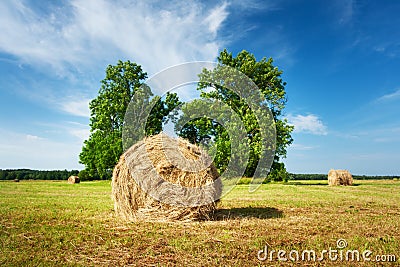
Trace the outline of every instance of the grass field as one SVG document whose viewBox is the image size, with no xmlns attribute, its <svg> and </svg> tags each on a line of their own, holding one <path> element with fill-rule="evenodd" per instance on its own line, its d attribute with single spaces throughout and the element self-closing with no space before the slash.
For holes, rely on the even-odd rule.
<svg viewBox="0 0 400 267">
<path fill-rule="evenodd" d="M 92 182 L 70 185 L 65 182 L 38 181 L 0 182 L 0 266 L 119 266 L 123 265 L 142 266 L 263 266 L 290 265 L 325 266 L 379 266 L 377 262 L 358 262 L 342 260 L 331 261 L 326 254 L 323 261 L 301 260 L 301 253 L 305 250 L 314 250 L 320 257 L 322 250 L 337 249 L 339 257 L 348 250 L 371 251 L 369 258 L 373 261 L 381 255 L 380 259 L 393 260 L 392 255 L 396 256 L 396 262 L 378 263 L 384 266 L 400 266 L 400 181 L 383 180 L 379 181 L 356 181 L 356 187 L 328 187 L 326 181 L 308 181 L 264 184 L 256 193 L 249 194 L 245 185 L 238 186 L 220 202 L 214 221 L 183 223 L 126 223 L 115 217 L 110 196 L 111 188 L 109 181 Z M 285 259 L 293 249 L 300 252 L 300 260 L 293 262 L 278 261 L 277 250 L 286 250 Z M 261 262 L 256 256 L 267 244 L 268 258 Z M 348 245 L 341 250 L 337 248 L 337 239 L 345 239 Z M 270 261 L 269 257 L 272 250 L 276 251 Z"/>
</svg>

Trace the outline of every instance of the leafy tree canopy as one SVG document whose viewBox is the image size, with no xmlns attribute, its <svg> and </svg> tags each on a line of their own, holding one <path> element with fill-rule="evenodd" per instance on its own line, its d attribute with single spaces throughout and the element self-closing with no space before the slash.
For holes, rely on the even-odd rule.
<svg viewBox="0 0 400 267">
<path fill-rule="evenodd" d="M 129 104 L 135 93 L 141 93 L 145 94 L 147 102 L 151 100 L 156 102 L 146 126 L 146 135 L 156 134 L 162 131 L 162 123 L 166 121 L 171 110 L 180 104 L 179 100 L 176 94 L 167 93 L 165 100 L 158 96 L 152 98 L 153 94 L 147 86 L 142 86 L 143 82 L 147 77 L 147 73 L 143 71 L 140 65 L 129 61 L 123 62 L 119 60 L 116 66 L 110 65 L 106 68 L 106 76 L 101 82 L 101 86 L 98 96 L 90 102 L 91 117 L 90 120 L 91 133 L 88 140 L 84 141 L 84 145 L 80 154 L 80 163 L 85 164 L 85 176 L 95 178 L 108 179 L 111 175 L 112 170 L 123 152 L 122 139 L 122 133 L 126 111 Z"/>
<path fill-rule="evenodd" d="M 232 149 L 239 151 L 249 149 L 249 158 L 243 175 L 251 176 L 255 173 L 263 150 L 262 135 L 262 127 L 257 119 L 260 114 L 273 117 L 276 134 L 276 143 L 271 174 L 277 174 L 278 179 L 286 175 L 284 165 L 279 161 L 286 156 L 286 149 L 293 141 L 291 134 L 293 127 L 288 124 L 287 120 L 281 117 L 287 101 L 285 89 L 286 84 L 281 77 L 282 71 L 273 65 L 273 60 L 264 58 L 258 61 L 250 52 L 243 51 L 234 56 L 226 50 L 220 53 L 218 60 L 219 66 L 228 66 L 248 76 L 258 88 L 253 90 L 260 91 L 265 99 L 256 103 L 260 107 L 261 113 L 256 113 L 249 106 L 244 99 L 228 88 L 227 83 L 234 84 L 238 81 L 222 80 L 218 82 L 209 82 L 224 76 L 230 76 L 223 68 L 216 68 L 212 70 L 205 69 L 199 74 L 200 80 L 198 87 L 202 101 L 192 101 L 182 106 L 180 117 L 175 126 L 178 134 L 194 143 L 201 143 L 205 145 L 215 143 L 210 148 L 215 156 L 214 162 L 220 172 L 224 171 L 231 160 L 235 160 L 231 154 Z M 90 121 L 91 133 L 89 139 L 85 141 L 80 156 L 80 162 L 85 165 L 85 175 L 94 178 L 109 178 L 112 170 L 123 152 L 122 137 L 125 116 L 129 104 L 135 94 L 140 94 L 145 97 L 136 98 L 132 104 L 143 108 L 128 110 L 128 115 L 137 117 L 141 115 L 129 113 L 144 110 L 148 106 L 153 106 L 150 116 L 146 121 L 145 135 L 157 134 L 162 131 L 162 124 L 172 118 L 175 122 L 176 108 L 182 104 L 176 94 L 167 93 L 165 98 L 154 96 L 149 87 L 142 83 L 147 77 L 141 66 L 129 61 L 118 61 L 116 66 L 109 65 L 106 70 L 106 77 L 102 81 L 98 96 L 90 102 L 91 117 Z M 220 111 L 228 116 L 210 120 L 207 116 L 199 117 L 190 117 L 191 110 Z M 236 143 L 229 138 L 229 129 L 244 127 L 248 142 Z M 219 107 L 213 106 L 204 106 L 204 100 L 219 100 Z M 128 123 L 132 129 L 124 129 L 133 132 L 135 127 Z M 226 108 L 233 110 L 235 114 L 230 114 Z M 236 116 L 240 118 L 241 123 L 237 123 Z M 174 109 L 175 113 L 171 114 Z"/>
<path fill-rule="evenodd" d="M 225 49 L 220 54 L 218 58 L 218 63 L 222 66 L 229 66 L 241 72 L 251 79 L 261 92 L 265 99 L 264 101 L 256 104 L 265 109 L 269 108 L 273 116 L 275 122 L 276 132 L 276 144 L 273 164 L 271 174 L 275 173 L 279 173 L 281 178 L 284 169 L 283 163 L 279 162 L 281 158 L 286 157 L 286 149 L 293 141 L 291 134 L 293 127 L 288 124 L 287 120 L 281 118 L 282 113 L 287 101 L 285 87 L 286 83 L 282 81 L 281 76 L 282 72 L 277 67 L 273 66 L 273 60 L 264 58 L 259 61 L 253 55 L 246 51 L 242 51 L 235 57 Z M 239 115 L 246 129 L 250 150 L 250 156 L 244 175 L 250 177 L 255 173 L 262 148 L 260 131 L 257 119 L 254 113 L 249 107 L 245 100 L 227 87 L 227 83 L 237 83 L 236 81 L 222 78 L 231 76 L 230 69 L 218 68 L 211 70 L 206 69 L 199 75 L 200 79 L 198 88 L 201 92 L 201 99 L 216 99 L 226 104 Z M 200 143 L 207 139 L 213 139 L 217 148 L 214 160 L 216 165 L 220 172 L 225 170 L 230 159 L 232 142 L 229 137 L 225 128 L 218 122 L 205 117 L 201 118 L 193 118 L 188 122 L 188 111 L 198 108 L 200 102 L 192 101 L 183 108 L 183 117 L 176 128 L 179 132 L 180 136 L 186 138 L 195 143 Z M 217 81 L 222 82 L 210 82 L 210 80 Z"/>
</svg>

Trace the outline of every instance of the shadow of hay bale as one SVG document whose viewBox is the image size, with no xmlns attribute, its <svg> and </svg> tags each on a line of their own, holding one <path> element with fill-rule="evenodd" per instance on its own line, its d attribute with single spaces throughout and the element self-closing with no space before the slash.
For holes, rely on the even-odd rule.
<svg viewBox="0 0 400 267">
<path fill-rule="evenodd" d="M 212 220 L 218 221 L 225 220 L 233 220 L 247 218 L 257 218 L 261 219 L 280 218 L 284 217 L 282 211 L 272 207 L 240 207 L 242 208 L 219 209 L 217 209 L 214 213 Z"/>
</svg>

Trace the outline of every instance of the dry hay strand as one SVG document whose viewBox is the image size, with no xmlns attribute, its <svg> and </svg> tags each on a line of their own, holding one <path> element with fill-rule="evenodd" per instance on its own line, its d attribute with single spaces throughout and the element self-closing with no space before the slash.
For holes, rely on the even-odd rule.
<svg viewBox="0 0 400 267">
<path fill-rule="evenodd" d="M 198 147 L 181 138 L 175 139 L 162 133 L 144 139 L 131 147 L 122 155 L 113 172 L 112 185 L 112 197 L 116 214 L 127 220 L 144 221 L 173 221 L 178 220 L 183 221 L 206 220 L 211 218 L 216 208 L 216 203 L 221 194 L 222 188 L 218 172 L 206 153 Z M 191 194 L 194 189 L 197 194 Z"/>
<path fill-rule="evenodd" d="M 330 186 L 341 185 L 345 185 L 345 186 L 349 185 L 353 185 L 353 178 L 350 172 L 346 170 L 335 170 L 331 169 L 328 174 L 328 183 Z"/>
<path fill-rule="evenodd" d="M 71 184 L 81 183 L 80 182 L 80 180 L 78 176 L 70 176 L 68 179 L 68 183 Z"/>
</svg>

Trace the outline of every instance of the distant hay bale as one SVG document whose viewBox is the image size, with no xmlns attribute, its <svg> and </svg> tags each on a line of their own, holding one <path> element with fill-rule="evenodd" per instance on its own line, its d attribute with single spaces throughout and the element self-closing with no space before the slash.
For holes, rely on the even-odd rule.
<svg viewBox="0 0 400 267">
<path fill-rule="evenodd" d="M 349 171 L 345 170 L 335 170 L 331 169 L 328 174 L 328 183 L 330 186 L 341 185 L 345 185 L 345 186 L 349 185 L 353 185 L 353 178 Z"/>
<path fill-rule="evenodd" d="M 177 220 L 188 221 L 209 219 L 216 208 L 216 201 L 220 196 L 222 187 L 217 170 L 206 153 L 198 147 L 181 138 L 175 139 L 162 133 L 144 139 L 131 147 L 122 155 L 113 172 L 112 183 L 112 196 L 115 212 L 120 216 L 127 220 L 162 221 L 172 221 Z M 203 189 L 200 195 L 192 194 L 190 190 L 198 190 L 201 186 Z M 192 205 L 186 205 L 189 201 Z"/>
<path fill-rule="evenodd" d="M 13 182 L 19 182 L 21 181 L 17 178 L 13 180 L 15 181 Z"/>
<path fill-rule="evenodd" d="M 68 183 L 71 184 L 81 183 L 80 182 L 80 180 L 78 176 L 70 176 L 68 179 Z"/>
</svg>

